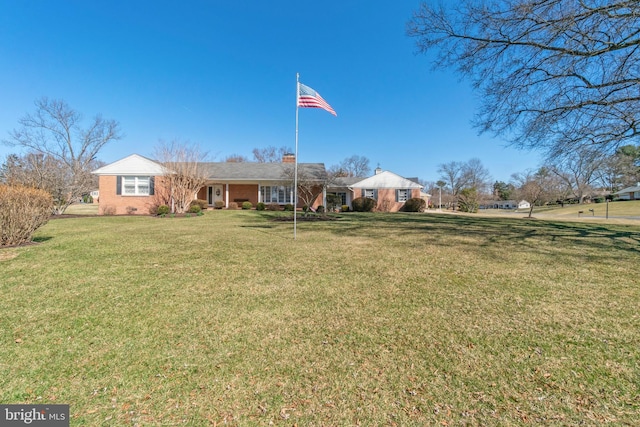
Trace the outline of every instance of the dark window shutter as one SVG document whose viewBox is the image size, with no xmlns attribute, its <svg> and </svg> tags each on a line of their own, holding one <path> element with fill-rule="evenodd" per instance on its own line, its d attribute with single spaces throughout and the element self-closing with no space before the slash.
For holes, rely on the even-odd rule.
<svg viewBox="0 0 640 427">
<path fill-rule="evenodd" d="M 152 176 L 149 181 L 150 185 L 149 190 L 149 195 L 154 195 L 155 179 L 156 178 Z"/>
<path fill-rule="evenodd" d="M 116 193 L 116 195 L 121 195 L 122 183 L 122 176 L 117 176 Z"/>
<path fill-rule="evenodd" d="M 361 189 L 361 197 L 365 197 L 366 193 L 366 191 L 363 187 L 363 189 Z"/>
<path fill-rule="evenodd" d="M 372 197 L 376 200 L 378 200 L 378 190 L 376 189 L 374 189 L 374 197 Z"/>
</svg>

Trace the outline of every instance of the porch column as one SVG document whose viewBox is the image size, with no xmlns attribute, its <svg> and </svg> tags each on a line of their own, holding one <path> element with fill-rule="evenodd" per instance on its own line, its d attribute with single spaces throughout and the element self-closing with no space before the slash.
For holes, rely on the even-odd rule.
<svg viewBox="0 0 640 427">
<path fill-rule="evenodd" d="M 229 183 L 226 183 L 225 186 L 225 198 L 226 204 L 225 206 L 228 210 L 229 204 Z"/>
</svg>

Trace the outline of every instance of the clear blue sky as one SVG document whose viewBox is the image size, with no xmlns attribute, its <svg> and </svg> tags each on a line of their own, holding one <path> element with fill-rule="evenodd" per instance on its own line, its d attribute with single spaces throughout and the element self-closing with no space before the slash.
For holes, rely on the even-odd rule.
<svg viewBox="0 0 640 427">
<path fill-rule="evenodd" d="M 327 167 L 355 154 L 369 158 L 371 166 L 435 182 L 438 164 L 479 158 L 495 179 L 507 181 L 511 174 L 538 166 L 539 155 L 506 147 L 506 142 L 488 135 L 479 136 L 471 124 L 478 102 L 468 83 L 451 72 L 431 71 L 431 57 L 416 55 L 415 41 L 404 34 L 406 24 L 420 0 L 385 1 L 375 0 L 273 0 L 197 1 L 47 0 L 0 0 L 0 139 L 7 139 L 7 132 L 17 127 L 18 119 L 34 109 L 34 100 L 43 96 L 62 99 L 89 118 L 97 113 L 119 121 L 126 137 L 105 147 L 99 158 L 108 163 L 134 153 L 152 156 L 159 139 L 197 142 L 220 161 L 232 153 L 251 157 L 252 148 L 295 146 L 295 73 L 300 73 L 300 81 L 318 91 L 337 112 L 337 118 L 320 109 L 299 109 L 299 162 L 324 162 Z M 1 159 L 17 149 L 0 145 Z"/>
</svg>

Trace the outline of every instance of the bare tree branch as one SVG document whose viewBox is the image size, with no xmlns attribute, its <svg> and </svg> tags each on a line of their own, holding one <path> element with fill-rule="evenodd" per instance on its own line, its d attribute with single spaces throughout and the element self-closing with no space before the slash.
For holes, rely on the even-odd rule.
<svg viewBox="0 0 640 427">
<path fill-rule="evenodd" d="M 552 153 L 564 152 L 583 145 L 610 153 L 626 141 L 637 141 L 640 135 L 640 3 L 636 0 L 505 0 L 499 1 L 461 0 L 450 6 L 433 6 L 428 2 L 423 3 L 408 25 L 408 34 L 416 38 L 419 52 L 436 51 L 435 67 L 455 67 L 465 77 L 469 77 L 482 95 L 482 106 L 474 124 L 482 131 L 506 136 L 515 146 L 547 150 Z"/>
</svg>

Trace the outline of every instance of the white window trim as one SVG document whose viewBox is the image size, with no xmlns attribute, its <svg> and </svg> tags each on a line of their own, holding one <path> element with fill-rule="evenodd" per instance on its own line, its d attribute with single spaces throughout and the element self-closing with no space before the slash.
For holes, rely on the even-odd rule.
<svg viewBox="0 0 640 427">
<path fill-rule="evenodd" d="M 149 196 L 151 189 L 151 176 L 123 176 L 121 183 L 121 196 Z M 133 179 L 134 183 L 134 193 L 128 193 L 125 191 L 127 179 Z M 140 185 L 145 183 L 146 179 L 146 192 L 140 191 Z"/>
</svg>

